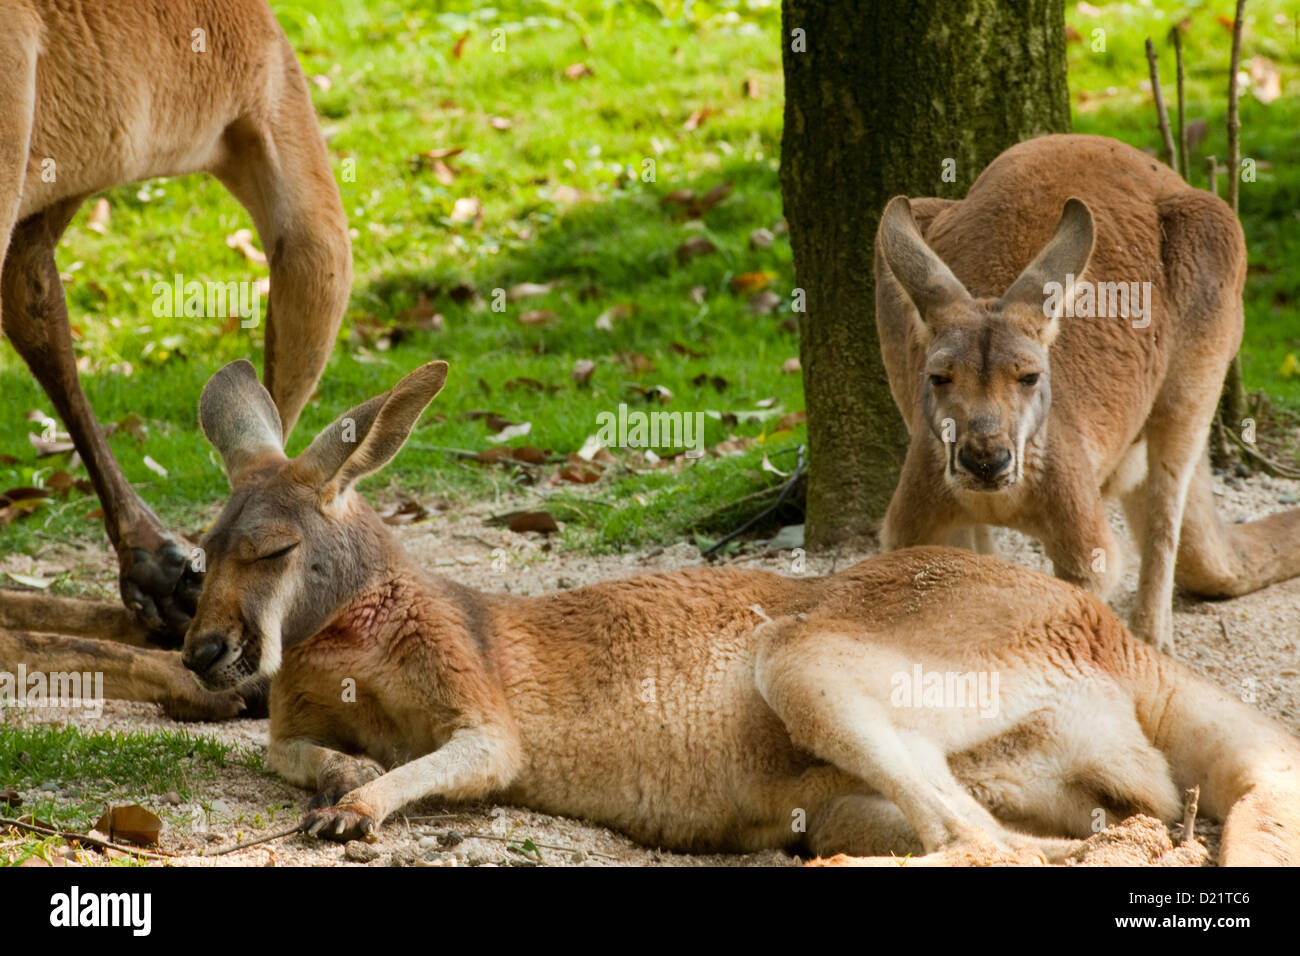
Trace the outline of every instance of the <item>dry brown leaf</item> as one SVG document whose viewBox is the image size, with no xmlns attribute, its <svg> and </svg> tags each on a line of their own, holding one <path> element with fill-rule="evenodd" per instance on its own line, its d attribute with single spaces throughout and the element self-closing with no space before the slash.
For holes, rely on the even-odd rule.
<svg viewBox="0 0 1300 956">
<path fill-rule="evenodd" d="M 670 344 L 669 348 L 673 353 L 696 359 L 706 357 L 707 353 L 692 348 L 675 341 Z"/>
<path fill-rule="evenodd" d="M 717 252 L 717 246 L 704 236 L 693 236 L 682 243 L 676 250 L 676 257 L 679 264 L 685 265 L 693 259 Z"/>
<path fill-rule="evenodd" d="M 559 526 L 549 512 L 523 512 L 512 517 L 508 525 L 509 530 L 517 533 L 534 532 L 548 534 L 559 531 Z"/>
<path fill-rule="evenodd" d="M 548 324 L 557 318 L 557 314 L 553 310 L 545 309 L 537 309 L 524 312 L 517 317 L 520 324 L 532 326 Z"/>
<path fill-rule="evenodd" d="M 779 432 L 792 430 L 798 425 L 806 422 L 807 416 L 806 409 L 786 414 L 778 420 L 768 434 L 775 434 Z"/>
<path fill-rule="evenodd" d="M 596 366 L 594 361 L 584 359 L 576 361 L 571 372 L 572 379 L 579 385 L 584 385 L 588 383 L 594 372 Z"/>
<path fill-rule="evenodd" d="M 469 31 L 457 38 L 452 49 L 452 54 L 453 58 L 458 60 L 462 58 L 463 52 L 470 35 Z"/>
<path fill-rule="evenodd" d="M 93 830 L 106 835 L 106 839 L 112 842 L 125 842 L 146 846 L 156 845 L 163 824 L 159 817 L 138 804 L 110 807 L 94 826 Z"/>
<path fill-rule="evenodd" d="M 757 315 L 770 315 L 777 311 L 784 301 L 781 296 L 770 289 L 766 289 L 751 298 L 749 304 L 751 312 Z"/>
<path fill-rule="evenodd" d="M 496 130 L 501 131 L 507 131 L 511 129 L 513 124 L 511 120 L 505 117 L 499 116 L 492 116 L 489 121 L 490 125 Z"/>
<path fill-rule="evenodd" d="M 743 295 L 753 295 L 767 288 L 777 276 L 773 273 L 759 270 L 738 275 L 731 280 L 731 288 L 735 293 Z"/>
<path fill-rule="evenodd" d="M 594 75 L 594 71 L 584 63 L 580 62 L 574 62 L 564 69 L 563 75 L 567 80 L 576 80 L 585 77 Z"/>
<path fill-rule="evenodd" d="M 747 78 L 743 81 L 741 92 L 743 97 L 750 99 L 758 99 L 761 95 L 761 91 L 758 82 L 751 78 Z"/>
<path fill-rule="evenodd" d="M 699 128 L 709 118 L 717 113 L 717 110 L 711 107 L 703 107 L 692 112 L 683 125 L 683 128 L 687 131 L 693 131 Z"/>
<path fill-rule="evenodd" d="M 781 369 L 783 374 L 797 374 L 801 372 L 801 363 L 799 357 L 792 357 L 784 362 Z"/>
<path fill-rule="evenodd" d="M 628 317 L 640 309 L 636 303 L 621 303 L 612 306 L 604 311 L 595 322 L 595 328 L 611 332 L 614 322 Z"/>
<path fill-rule="evenodd" d="M 621 352 L 617 357 L 619 361 L 627 367 L 637 376 L 654 372 L 656 368 L 652 360 L 643 353 Z"/>
</svg>

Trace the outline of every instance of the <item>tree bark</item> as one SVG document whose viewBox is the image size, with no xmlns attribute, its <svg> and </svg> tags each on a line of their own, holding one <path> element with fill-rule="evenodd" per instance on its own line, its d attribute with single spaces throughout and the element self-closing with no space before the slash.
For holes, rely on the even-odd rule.
<svg viewBox="0 0 1300 956">
<path fill-rule="evenodd" d="M 816 548 L 870 539 L 892 494 L 906 445 L 906 431 L 891 398 L 875 332 L 872 247 L 879 216 L 888 199 L 898 194 L 960 198 L 986 164 L 1008 147 L 1031 136 L 1070 129 L 1062 0 L 916 0 L 876 3 L 853 0 L 783 0 L 785 103 L 781 181 L 798 285 L 804 292 L 805 311 L 800 315 L 801 355 L 808 415 L 809 472 L 806 540 Z"/>
</svg>

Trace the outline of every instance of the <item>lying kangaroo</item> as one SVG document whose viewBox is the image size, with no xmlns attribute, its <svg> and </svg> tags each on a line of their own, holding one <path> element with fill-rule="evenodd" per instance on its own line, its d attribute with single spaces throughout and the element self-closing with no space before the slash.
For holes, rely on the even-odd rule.
<svg viewBox="0 0 1300 956">
<path fill-rule="evenodd" d="M 196 602 L 201 581 L 181 547 L 125 480 L 80 385 L 54 249 L 82 200 L 96 191 L 152 177 L 210 171 L 248 209 L 268 253 L 271 287 L 266 334 L 266 379 L 287 435 L 312 392 L 332 348 L 351 287 L 351 258 L 346 219 L 301 69 L 265 0 L 175 0 L 147 3 L 136 0 L 0 0 L 0 323 L 66 424 L 103 506 L 106 528 L 118 556 L 122 599 L 148 628 L 179 644 Z"/>
<path fill-rule="evenodd" d="M 447 364 L 432 361 L 331 424 L 295 459 L 285 458 L 275 404 L 246 361 L 218 371 L 201 394 L 199 419 L 231 478 L 232 496 L 204 540 L 208 576 L 181 656 L 208 689 L 226 691 L 259 674 L 272 676 L 270 766 L 327 802 L 307 817 L 312 832 L 339 840 L 361 837 L 409 802 L 431 796 L 460 800 L 489 797 L 617 827 L 643 843 L 690 851 L 806 846 L 817 854 L 926 853 L 928 863 L 1058 858 L 1090 831 L 1098 809 L 1114 818 L 1140 811 L 1171 821 L 1181 813 L 1180 787 L 1201 784 L 1203 808 L 1225 821 L 1223 863 L 1300 863 L 1300 742 L 1259 714 L 1131 636 L 1099 600 L 1069 585 L 1004 562 L 954 549 L 918 548 L 879 557 L 823 579 L 794 579 L 739 569 L 692 569 L 599 584 L 536 599 L 483 594 L 416 568 L 352 486 L 393 458 L 446 378 Z M 918 673 L 980 677 L 995 689 L 978 710 L 957 701 L 899 697 Z"/>
<path fill-rule="evenodd" d="M 1210 194 L 1190 187 L 1166 166 L 1117 141 L 1093 136 L 1045 136 L 1009 148 L 984 171 L 962 201 L 894 198 L 884 212 L 876 240 L 877 326 L 892 393 L 912 439 L 881 533 L 885 549 L 946 542 L 969 526 L 1011 526 L 1041 540 L 1058 576 L 1106 597 L 1122 573 L 1122 556 L 1106 520 L 1105 499 L 1122 499 L 1142 560 L 1133 631 L 1167 649 L 1172 643 L 1172 586 L 1212 599 L 1240 595 L 1300 574 L 1300 509 L 1239 525 L 1225 525 L 1215 514 L 1206 440 L 1227 368 L 1241 341 L 1246 254 L 1241 229 L 1229 206 Z"/>
</svg>

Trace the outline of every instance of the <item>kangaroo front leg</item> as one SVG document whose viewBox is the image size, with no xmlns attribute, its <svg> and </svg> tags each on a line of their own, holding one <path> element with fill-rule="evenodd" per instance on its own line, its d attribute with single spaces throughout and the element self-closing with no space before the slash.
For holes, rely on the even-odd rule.
<svg viewBox="0 0 1300 956">
<path fill-rule="evenodd" d="M 512 735 L 482 727 L 457 730 L 437 751 L 398 767 L 346 794 L 334 806 L 311 811 L 303 822 L 308 833 L 334 840 L 345 841 L 364 837 L 398 808 L 416 800 L 436 795 L 451 800 L 465 800 L 483 797 L 508 785 L 518 766 L 518 745 Z"/>
</svg>

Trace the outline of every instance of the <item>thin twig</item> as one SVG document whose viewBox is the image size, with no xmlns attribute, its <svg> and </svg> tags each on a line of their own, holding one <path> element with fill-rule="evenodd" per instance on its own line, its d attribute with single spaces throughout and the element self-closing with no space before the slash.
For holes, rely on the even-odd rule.
<svg viewBox="0 0 1300 956">
<path fill-rule="evenodd" d="M 1181 839 L 1182 844 L 1193 843 L 1195 836 L 1194 831 L 1199 801 L 1200 787 L 1197 785 L 1185 791 L 1185 804 L 1183 822 L 1183 831 Z"/>
<path fill-rule="evenodd" d="M 779 495 L 773 504 L 764 509 L 740 527 L 727 535 L 702 552 L 702 556 L 708 557 L 716 553 L 720 548 L 741 535 L 778 510 L 792 491 L 802 474 L 805 464 L 804 447 L 800 446 L 799 452 L 795 468 L 783 486 Z"/>
<path fill-rule="evenodd" d="M 1190 161 L 1185 119 L 1184 69 L 1182 55 L 1180 26 L 1176 23 L 1169 34 L 1174 46 L 1176 64 L 1178 141 L 1179 149 L 1179 170 L 1184 180 L 1190 183 Z"/>
<path fill-rule="evenodd" d="M 1165 150 L 1164 160 L 1171 168 L 1177 169 L 1177 160 L 1167 112 L 1160 83 L 1157 58 L 1152 40 L 1148 37 L 1145 42 L 1146 54 L 1148 59 L 1152 89 L 1159 127 Z"/>
<path fill-rule="evenodd" d="M 286 837 L 305 830 L 305 823 L 300 823 L 294 827 L 263 837 L 218 850 L 209 852 L 205 849 L 197 855 L 204 857 L 224 855 Z"/>
<path fill-rule="evenodd" d="M 1232 644 L 1231 640 L 1229 626 L 1225 618 L 1221 614 L 1219 617 L 1219 622 L 1221 626 L 1221 630 L 1225 643 Z"/>
<path fill-rule="evenodd" d="M 1209 190 L 1213 196 L 1218 196 L 1218 165 L 1216 156 L 1207 156 L 1205 161 L 1209 185 Z"/>
<path fill-rule="evenodd" d="M 68 840 L 150 858 L 162 859 L 177 856 L 165 851 L 151 852 L 80 833 L 41 826 L 7 818 L 0 818 L 0 826 L 8 826 L 47 836 L 55 836 Z"/>
<path fill-rule="evenodd" d="M 1240 171 L 1240 145 L 1239 141 L 1240 123 L 1238 112 L 1238 90 L 1237 75 L 1240 64 L 1241 45 L 1244 17 L 1245 0 L 1237 0 L 1233 29 L 1233 39 L 1230 66 L 1227 130 L 1229 157 L 1229 202 L 1235 215 L 1238 211 Z"/>
<path fill-rule="evenodd" d="M 1274 476 L 1291 479 L 1300 479 L 1300 472 L 1280 463 L 1265 455 L 1252 445 L 1244 440 L 1230 428 L 1225 428 L 1225 432 L 1241 449 L 1264 465 L 1266 470 Z"/>
</svg>

